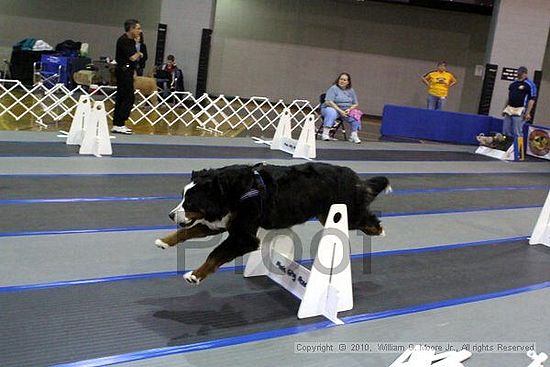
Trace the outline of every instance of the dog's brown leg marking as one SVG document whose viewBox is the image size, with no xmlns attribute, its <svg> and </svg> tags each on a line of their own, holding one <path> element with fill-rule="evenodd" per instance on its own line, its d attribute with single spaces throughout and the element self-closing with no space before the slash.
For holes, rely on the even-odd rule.
<svg viewBox="0 0 550 367">
<path fill-rule="evenodd" d="M 209 275 L 216 272 L 220 266 L 233 260 L 237 257 L 258 249 L 259 244 L 259 240 L 255 235 L 239 234 L 230 234 L 228 238 L 212 251 L 208 256 L 205 262 L 198 268 L 191 273 L 200 281 L 204 280 Z"/>
<path fill-rule="evenodd" d="M 214 230 L 202 224 L 198 224 L 190 228 L 182 228 L 163 238 L 161 238 L 161 242 L 162 241 L 171 247 L 176 245 L 181 242 L 194 238 L 199 238 L 217 234 L 225 232 L 225 229 L 218 229 Z"/>
<path fill-rule="evenodd" d="M 209 275 L 216 272 L 219 267 L 225 263 L 225 261 L 220 259 L 216 259 L 209 257 L 208 257 L 206 261 L 198 268 L 191 273 L 196 276 L 199 280 L 203 280 Z"/>
</svg>

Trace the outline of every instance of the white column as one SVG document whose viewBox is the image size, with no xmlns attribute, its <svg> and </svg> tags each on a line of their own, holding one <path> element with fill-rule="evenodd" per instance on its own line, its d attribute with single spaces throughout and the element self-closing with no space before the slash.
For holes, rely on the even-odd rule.
<svg viewBox="0 0 550 367">
<path fill-rule="evenodd" d="M 202 29 L 213 27 L 213 16 L 215 9 L 215 0 L 162 0 L 161 10 L 160 23 L 167 24 L 167 39 L 165 51 L 165 57 L 170 54 L 174 55 L 179 68 L 183 70 L 184 75 L 185 89 L 194 94 L 196 89 L 196 84 L 201 41 Z M 154 58 L 154 49 L 152 54 Z"/>
<path fill-rule="evenodd" d="M 487 50 L 487 62 L 498 65 L 499 67 L 491 104 L 490 115 L 501 116 L 508 91 L 509 81 L 501 80 L 502 67 L 513 67 L 526 66 L 529 71 L 529 78 L 533 79 L 534 70 L 542 70 L 543 63 L 550 25 L 550 0 L 497 0 L 493 12 L 493 20 Z"/>
</svg>

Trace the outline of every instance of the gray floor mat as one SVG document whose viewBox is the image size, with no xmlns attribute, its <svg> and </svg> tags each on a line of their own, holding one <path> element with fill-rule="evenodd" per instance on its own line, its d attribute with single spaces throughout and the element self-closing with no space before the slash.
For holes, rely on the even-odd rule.
<svg viewBox="0 0 550 367">
<path fill-rule="evenodd" d="M 242 275 L 231 272 L 222 272 L 212 276 L 197 288 L 187 286 L 182 279 L 175 277 L 129 281 L 0 294 L 0 322 L 3 331 L 0 335 L 0 364 L 4 367 L 42 366 L 174 345 L 179 345 L 300 325 L 323 320 L 319 318 L 297 320 L 298 300 L 266 278 L 243 279 Z M 543 246 L 529 246 L 524 240 L 509 243 L 405 255 L 373 257 L 369 267 L 361 259 L 352 262 L 355 307 L 340 316 L 345 316 L 391 310 L 521 287 L 550 280 L 550 249 Z"/>
<path fill-rule="evenodd" d="M 0 200 L 17 199 L 105 197 L 115 196 L 130 197 L 153 196 L 178 196 L 184 186 L 190 179 L 190 174 L 158 175 L 149 174 L 145 175 L 111 175 L 21 176 L 22 175 L 0 177 Z M 550 186 L 550 173 L 484 174 L 416 174 L 386 175 L 389 179 L 394 190 L 415 189 L 481 187 L 486 188 L 508 186 Z M 364 179 L 373 176 L 368 174 L 360 174 Z"/>
<path fill-rule="evenodd" d="M 268 159 L 286 158 L 289 154 L 279 151 L 271 150 L 266 147 L 240 147 L 188 145 L 144 144 L 113 144 L 113 157 L 140 158 L 216 158 L 220 159 L 229 158 L 245 158 Z M 467 152 L 457 151 L 408 151 L 404 153 L 398 150 L 366 150 L 344 149 L 317 149 L 317 160 L 349 160 L 372 161 L 497 161 L 492 158 Z M 2 141 L 0 145 L 0 157 L 59 157 L 78 156 L 78 147 L 65 145 L 61 142 L 57 143 L 41 142 L 8 142 Z"/>
<path fill-rule="evenodd" d="M 174 224 L 168 218 L 168 212 L 180 202 L 178 198 L 171 200 L 86 202 L 72 203 L 60 203 L 5 205 L 0 206 L 7 214 L 0 223 L 0 235 L 8 233 L 18 232 L 63 230 L 169 226 Z M 489 191 L 426 193 L 410 195 L 381 195 L 373 204 L 371 208 L 379 212 L 382 216 L 403 213 L 418 213 L 429 212 L 484 209 L 491 208 L 525 207 L 542 205 L 547 195 L 547 190 L 520 190 L 514 191 L 503 190 L 499 191 Z"/>
</svg>

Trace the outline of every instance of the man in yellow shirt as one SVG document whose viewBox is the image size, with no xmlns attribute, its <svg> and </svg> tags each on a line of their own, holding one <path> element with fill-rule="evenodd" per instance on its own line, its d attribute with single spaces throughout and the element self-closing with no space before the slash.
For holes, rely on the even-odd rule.
<svg viewBox="0 0 550 367">
<path fill-rule="evenodd" d="M 453 74 L 447 71 L 447 64 L 444 60 L 437 64 L 437 69 L 429 72 L 424 75 L 421 78 L 423 82 L 428 88 L 427 109 L 442 110 L 448 95 L 449 88 L 456 84 L 457 80 Z"/>
</svg>

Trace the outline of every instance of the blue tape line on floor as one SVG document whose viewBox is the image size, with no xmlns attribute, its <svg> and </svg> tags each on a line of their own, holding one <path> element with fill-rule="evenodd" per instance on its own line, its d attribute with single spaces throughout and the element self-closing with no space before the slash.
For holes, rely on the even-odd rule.
<svg viewBox="0 0 550 367">
<path fill-rule="evenodd" d="M 177 200 L 182 199 L 179 195 L 163 196 L 157 196 L 133 197 L 93 197 L 71 198 L 47 198 L 25 199 L 8 199 L 0 200 L 0 205 L 14 205 L 37 204 L 68 203 L 68 204 L 86 202 L 106 202 L 135 201 Z M 545 190 L 550 189 L 550 186 L 544 185 L 536 186 L 513 186 L 491 187 L 467 187 L 415 189 L 396 189 L 390 194 L 401 196 L 418 194 L 437 193 L 468 192 L 491 191 L 515 191 L 522 190 L 526 191 L 541 190 Z"/>
<path fill-rule="evenodd" d="M 76 198 L 57 198 L 35 199 L 10 199 L 0 200 L 0 205 L 14 205 L 37 204 L 69 203 L 67 204 L 78 203 L 101 202 L 139 201 L 171 200 L 181 200 L 181 196 L 148 196 L 144 197 L 98 197 Z"/>
<path fill-rule="evenodd" d="M 321 330 L 334 327 L 332 323 L 326 321 L 302 326 L 280 329 L 240 336 L 220 339 L 173 347 L 158 348 L 131 353 L 57 365 L 51 367 L 100 367 L 173 355 L 213 349 L 272 339 L 276 338 Z M 432 310 L 442 308 L 487 300 L 539 290 L 550 287 L 550 281 L 527 286 L 496 292 L 426 304 L 417 305 L 399 309 L 350 316 L 342 318 L 345 324 L 353 324 Z"/>
<path fill-rule="evenodd" d="M 423 215 L 427 215 L 446 214 L 475 212 L 494 211 L 501 211 L 512 210 L 525 209 L 542 208 L 542 205 L 528 205 L 526 206 L 515 206 L 496 208 L 491 207 L 479 208 L 450 209 L 438 210 L 433 210 L 410 212 L 395 212 L 383 213 L 378 216 L 382 218 L 387 217 L 416 216 Z"/>
<path fill-rule="evenodd" d="M 119 281 L 134 280 L 156 278 L 175 276 L 181 273 L 178 272 L 173 271 L 169 272 L 162 272 L 138 274 L 124 275 L 108 277 L 83 279 L 78 280 L 62 281 L 48 283 L 28 284 L 24 285 L 0 287 L 0 293 L 8 293 L 32 290 L 56 288 L 71 286 L 114 282 Z"/>
<path fill-rule="evenodd" d="M 190 270 L 182 270 L 184 271 L 135 274 L 123 275 L 100 278 L 94 278 L 78 280 L 62 281 L 47 283 L 32 284 L 0 287 L 0 293 L 6 293 L 42 289 L 102 283 L 130 280 L 154 278 L 180 275 Z M 351 259 L 354 260 L 370 257 L 397 256 L 400 255 L 414 254 L 437 251 L 443 251 L 471 247 L 489 245 L 496 245 L 504 243 L 527 240 L 528 236 L 520 236 L 518 237 L 513 237 L 451 244 L 447 244 L 415 248 L 392 250 L 370 253 L 364 253 L 351 255 Z M 221 267 L 217 272 L 227 272 L 231 271 L 243 273 L 244 266 L 240 266 L 229 266 Z M 311 264 L 314 259 L 304 259 L 296 261 L 303 265 Z"/>
<path fill-rule="evenodd" d="M 130 227 L 97 228 L 85 229 L 62 229 L 54 230 L 32 231 L 10 232 L 0 232 L 0 238 L 5 237 L 20 237 L 31 236 L 54 235 L 79 234 L 104 233 L 115 232 L 140 231 L 165 230 L 176 229 L 176 225 L 166 225 L 162 226 L 152 226 Z M 524 209 L 542 208 L 542 205 L 530 205 L 526 206 L 519 206 L 495 208 L 472 208 L 445 210 L 419 211 L 415 212 L 397 212 L 383 213 L 379 215 L 380 218 L 399 217 L 445 214 L 492 211 L 500 211 Z M 318 220 L 312 219 L 307 222 L 315 222 Z"/>
<path fill-rule="evenodd" d="M 68 229 L 36 231 L 7 232 L 0 233 L 0 237 L 19 237 L 32 236 L 55 235 L 84 234 L 104 233 L 115 232 L 143 231 L 164 230 L 174 230 L 178 228 L 174 225 L 163 225 L 159 226 L 128 227 L 101 228 L 83 229 Z"/>
</svg>

